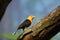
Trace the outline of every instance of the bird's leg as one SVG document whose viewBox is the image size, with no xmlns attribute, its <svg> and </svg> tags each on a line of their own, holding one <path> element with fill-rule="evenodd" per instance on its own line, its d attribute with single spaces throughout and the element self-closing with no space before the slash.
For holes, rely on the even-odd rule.
<svg viewBox="0 0 60 40">
<path fill-rule="evenodd" d="M 24 38 L 22 37 L 27 33 L 31 32 L 32 30 L 26 27 L 25 28 L 24 30 L 23 28 L 23 32 L 21 34 L 20 38 Z"/>
</svg>

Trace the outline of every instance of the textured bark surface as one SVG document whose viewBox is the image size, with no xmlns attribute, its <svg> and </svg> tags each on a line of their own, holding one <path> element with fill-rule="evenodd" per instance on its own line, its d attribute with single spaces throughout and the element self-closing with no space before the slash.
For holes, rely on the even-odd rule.
<svg viewBox="0 0 60 40">
<path fill-rule="evenodd" d="M 37 24 L 30 28 L 25 30 L 22 34 L 21 33 L 17 39 L 18 40 L 48 40 L 60 31 L 60 6 L 59 6 L 51 12 L 49 13 L 51 14 L 49 14 L 40 20 Z"/>
<path fill-rule="evenodd" d="M 2 18 L 6 9 L 8 5 L 11 1 L 12 0 L 0 0 L 0 22 Z"/>
</svg>

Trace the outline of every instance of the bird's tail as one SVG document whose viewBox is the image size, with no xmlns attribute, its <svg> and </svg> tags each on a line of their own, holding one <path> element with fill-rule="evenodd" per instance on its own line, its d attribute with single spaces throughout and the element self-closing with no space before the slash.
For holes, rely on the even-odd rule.
<svg viewBox="0 0 60 40">
<path fill-rule="evenodd" d="M 15 35 L 18 30 L 22 28 L 18 27 L 17 30 L 12 34 Z"/>
<path fill-rule="evenodd" d="M 18 30 L 17 30 L 12 34 L 15 35 Z"/>
</svg>

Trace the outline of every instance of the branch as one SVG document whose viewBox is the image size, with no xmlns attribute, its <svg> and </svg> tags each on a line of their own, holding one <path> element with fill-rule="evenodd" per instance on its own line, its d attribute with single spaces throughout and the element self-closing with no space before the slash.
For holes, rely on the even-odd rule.
<svg viewBox="0 0 60 40">
<path fill-rule="evenodd" d="M 51 14 L 49 14 L 40 20 L 37 24 L 30 28 L 26 29 L 23 33 L 18 36 L 17 40 L 48 40 L 60 31 L 60 6 L 59 6 L 51 12 L 49 13 Z"/>
<path fill-rule="evenodd" d="M 6 9 L 8 5 L 11 1 L 12 0 L 0 0 L 0 22 L 2 18 Z"/>
</svg>

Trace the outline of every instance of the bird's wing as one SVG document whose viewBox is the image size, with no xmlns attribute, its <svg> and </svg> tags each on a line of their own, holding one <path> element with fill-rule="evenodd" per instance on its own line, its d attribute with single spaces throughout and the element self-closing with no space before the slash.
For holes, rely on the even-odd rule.
<svg viewBox="0 0 60 40">
<path fill-rule="evenodd" d="M 22 28 L 23 30 L 25 27 L 29 27 L 31 24 L 31 22 L 30 21 L 26 19 L 26 20 L 19 25 L 18 29 Z"/>
</svg>

